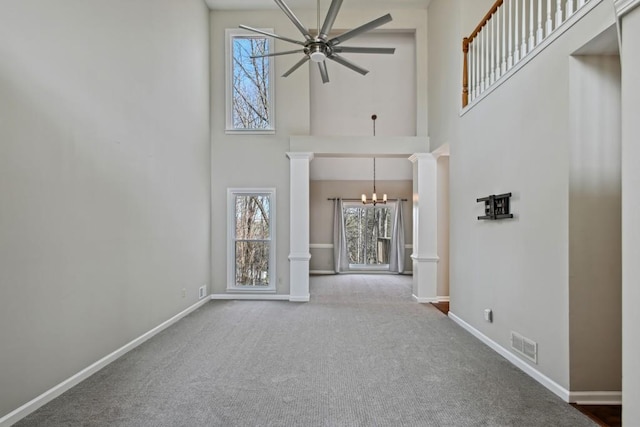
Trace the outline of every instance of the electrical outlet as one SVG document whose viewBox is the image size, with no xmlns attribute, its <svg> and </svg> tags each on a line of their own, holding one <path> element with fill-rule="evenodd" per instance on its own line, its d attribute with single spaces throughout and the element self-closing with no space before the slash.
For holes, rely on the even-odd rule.
<svg viewBox="0 0 640 427">
<path fill-rule="evenodd" d="M 206 295 L 206 286 L 207 288 L 206 282 L 204 285 L 199 288 L 199 299 L 201 299 L 205 297 Z"/>
<path fill-rule="evenodd" d="M 484 312 L 484 318 L 486 322 L 492 323 L 493 319 L 493 314 L 491 309 L 485 309 Z"/>
<path fill-rule="evenodd" d="M 182 298 L 185 298 L 186 296 L 186 288 L 183 288 L 182 291 Z"/>
</svg>

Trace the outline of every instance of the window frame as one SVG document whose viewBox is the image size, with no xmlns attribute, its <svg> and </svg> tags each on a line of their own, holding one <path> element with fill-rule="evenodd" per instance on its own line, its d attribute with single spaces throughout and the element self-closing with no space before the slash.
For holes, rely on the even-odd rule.
<svg viewBox="0 0 640 427">
<path fill-rule="evenodd" d="M 270 293 L 275 293 L 277 280 L 276 269 L 276 188 L 227 188 L 227 292 Z M 236 208 L 235 197 L 239 195 L 242 196 L 269 196 L 269 239 L 260 239 L 260 241 L 269 241 L 269 284 L 266 286 L 258 286 L 238 285 L 236 282 L 236 242 L 238 241 L 235 236 L 236 220 Z"/>
<path fill-rule="evenodd" d="M 276 121 L 275 110 L 275 62 L 274 57 L 270 57 L 268 70 L 269 74 L 269 86 L 268 91 L 269 101 L 268 106 L 270 114 L 270 120 L 269 127 L 264 129 L 249 129 L 235 128 L 233 124 L 233 43 L 236 38 L 244 38 L 248 37 L 259 38 L 265 38 L 268 42 L 269 52 L 273 52 L 275 44 L 273 37 L 264 36 L 247 30 L 236 28 L 225 29 L 225 63 L 226 67 L 225 90 L 225 134 L 240 134 L 244 135 L 257 134 L 275 134 L 275 125 Z M 275 31 L 270 28 L 260 28 L 260 30 L 272 33 Z"/>
<path fill-rule="evenodd" d="M 349 208 L 372 209 L 377 209 L 386 208 L 391 210 L 391 217 L 392 225 L 391 233 L 393 237 L 393 221 L 397 207 L 397 202 L 391 201 L 385 204 L 374 205 L 370 204 L 363 205 L 361 201 L 345 201 L 343 204 L 343 210 L 342 214 L 345 221 L 346 219 L 345 210 Z M 384 264 L 357 264 L 349 263 L 349 270 L 358 271 L 389 271 L 390 267 L 390 263 Z M 345 233 L 346 231 L 346 223 L 345 226 Z"/>
</svg>

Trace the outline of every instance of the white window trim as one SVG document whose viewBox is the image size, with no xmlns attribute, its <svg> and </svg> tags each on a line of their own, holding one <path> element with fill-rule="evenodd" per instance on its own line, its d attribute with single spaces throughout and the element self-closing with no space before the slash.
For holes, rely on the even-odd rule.
<svg viewBox="0 0 640 427">
<path fill-rule="evenodd" d="M 389 271 L 391 265 L 387 264 L 353 264 L 349 263 L 349 270 L 356 271 Z M 344 201 L 343 204 L 343 215 L 345 208 L 352 208 L 354 207 L 371 209 L 375 207 L 371 204 L 362 205 L 364 204 L 360 201 Z M 381 206 L 374 206 L 377 207 L 387 207 L 393 209 L 393 215 L 395 215 L 395 211 L 397 208 L 397 201 L 390 201 L 385 204 L 378 204 Z"/>
<path fill-rule="evenodd" d="M 269 93 L 270 128 L 266 129 L 237 129 L 233 127 L 232 101 L 233 63 L 232 59 L 233 49 L 233 38 L 240 36 L 262 36 L 247 30 L 235 28 L 225 29 L 225 63 L 226 67 L 225 108 L 225 134 L 240 134 L 244 135 L 259 134 L 275 134 L 275 124 L 276 120 L 275 113 L 275 61 L 272 56 L 269 61 Z M 273 38 L 264 36 L 269 42 L 269 51 L 272 52 L 275 45 Z M 273 33 L 273 29 L 265 28 L 259 28 L 267 32 Z"/>
<path fill-rule="evenodd" d="M 276 188 L 227 188 L 227 195 L 227 292 L 254 293 L 275 293 L 277 280 L 276 269 Z M 236 267 L 235 256 L 235 195 L 265 195 L 269 196 L 270 235 L 269 270 L 270 282 L 268 286 L 257 288 L 258 287 L 237 286 L 235 282 L 235 271 Z"/>
</svg>

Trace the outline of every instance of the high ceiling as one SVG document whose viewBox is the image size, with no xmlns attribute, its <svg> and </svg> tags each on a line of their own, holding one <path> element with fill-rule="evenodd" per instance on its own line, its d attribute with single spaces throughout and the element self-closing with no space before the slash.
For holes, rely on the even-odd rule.
<svg viewBox="0 0 640 427">
<path fill-rule="evenodd" d="M 426 9 L 431 0 L 344 0 L 342 8 L 361 8 L 368 7 L 372 8 L 401 9 Z M 205 0 L 209 7 L 214 10 L 234 10 L 277 9 L 276 3 L 272 0 Z M 285 0 L 286 4 L 292 9 L 315 9 L 317 6 L 317 0 Z M 320 0 L 321 7 L 324 9 L 328 8 L 331 0 Z"/>
</svg>

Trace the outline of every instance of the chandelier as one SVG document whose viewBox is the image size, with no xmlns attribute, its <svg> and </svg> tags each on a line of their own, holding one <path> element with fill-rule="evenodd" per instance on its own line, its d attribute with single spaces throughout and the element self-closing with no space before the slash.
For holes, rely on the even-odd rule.
<svg viewBox="0 0 640 427">
<path fill-rule="evenodd" d="M 385 204 L 387 203 L 387 194 L 383 194 L 382 201 L 378 201 L 376 191 L 376 159 L 374 155 L 373 160 L 373 191 L 372 196 L 370 200 L 368 200 L 366 194 L 362 193 L 361 199 L 363 204 L 371 204 L 374 206 L 378 204 L 378 203 Z M 371 117 L 373 124 L 373 136 L 375 137 L 376 132 L 375 131 L 375 121 L 378 115 L 374 114 Z"/>
<path fill-rule="evenodd" d="M 376 168 L 376 159 L 374 156 L 373 161 L 373 191 L 372 196 L 370 200 L 368 200 L 366 194 L 362 193 L 361 199 L 363 204 L 371 204 L 374 206 L 378 204 L 378 203 L 383 204 L 387 204 L 387 194 L 383 194 L 382 200 L 378 202 L 376 191 L 376 172 L 375 174 Z"/>
</svg>

